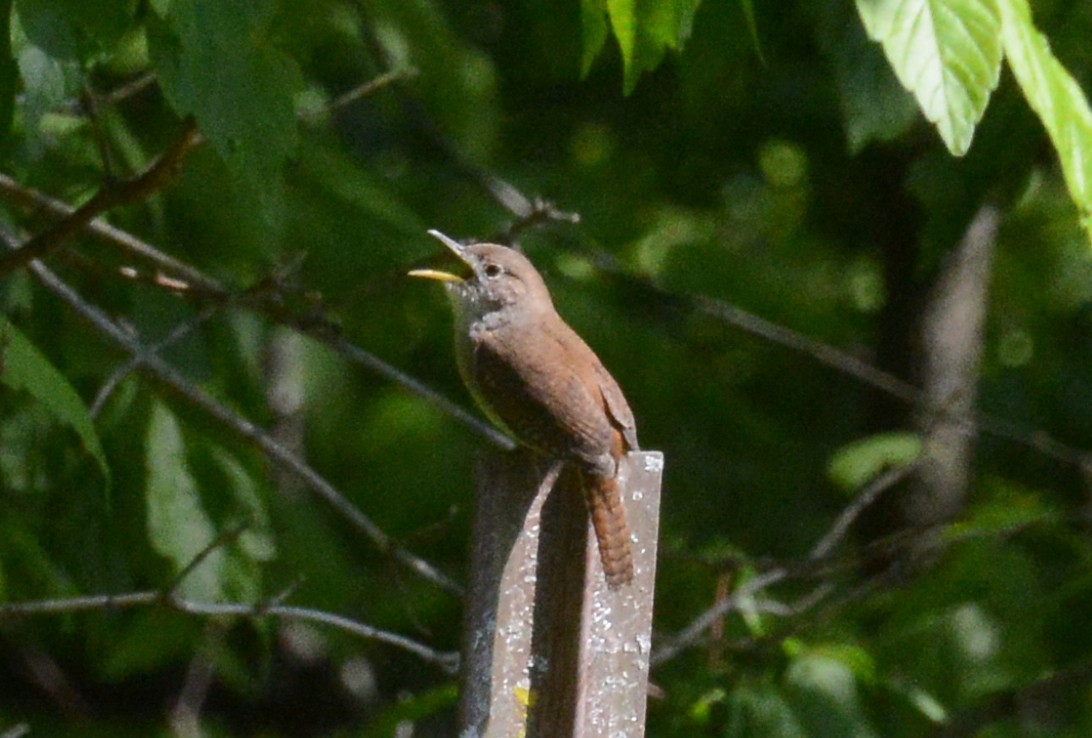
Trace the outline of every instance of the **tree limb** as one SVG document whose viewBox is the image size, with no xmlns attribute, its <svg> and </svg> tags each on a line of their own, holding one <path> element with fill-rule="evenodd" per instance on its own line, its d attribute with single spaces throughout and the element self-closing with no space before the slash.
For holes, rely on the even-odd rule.
<svg viewBox="0 0 1092 738">
<path fill-rule="evenodd" d="M 245 617 L 259 620 L 269 618 L 310 622 L 324 624 L 365 639 L 393 646 L 414 654 L 426 662 L 435 664 L 449 674 L 457 671 L 458 653 L 439 651 L 403 635 L 380 629 L 341 615 L 317 609 L 279 604 L 265 605 L 254 605 L 242 603 L 217 603 L 196 601 L 153 590 L 115 594 L 95 595 L 0 604 L 0 619 L 75 613 L 81 612 L 122 610 L 153 606 L 165 607 L 188 615 L 219 618 L 230 617 Z"/>
<path fill-rule="evenodd" d="M 182 131 L 160 157 L 141 174 L 131 179 L 109 182 L 103 185 L 88 202 L 78 208 L 58 222 L 30 239 L 17 250 L 0 256 L 0 279 L 35 260 L 44 258 L 86 228 L 96 217 L 113 208 L 147 198 L 167 185 L 178 173 L 186 156 L 199 140 L 199 135 L 193 118 L 187 118 Z"/>
<path fill-rule="evenodd" d="M 376 545 L 379 549 L 419 575 L 455 595 L 461 594 L 463 588 L 427 562 L 411 553 L 398 544 L 315 470 L 286 449 L 262 429 L 234 412 L 214 399 L 157 356 L 151 353 L 99 309 L 89 303 L 39 261 L 32 261 L 29 268 L 44 286 L 60 298 L 102 335 L 131 356 L 141 358 L 141 371 L 184 398 L 192 405 L 255 445 L 272 461 L 300 477 L 314 492 Z"/>
</svg>

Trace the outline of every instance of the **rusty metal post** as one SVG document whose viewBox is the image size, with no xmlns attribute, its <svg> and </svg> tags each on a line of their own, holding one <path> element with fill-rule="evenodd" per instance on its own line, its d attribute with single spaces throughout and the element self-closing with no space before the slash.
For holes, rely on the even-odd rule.
<svg viewBox="0 0 1092 738">
<path fill-rule="evenodd" d="M 632 451 L 622 463 L 623 502 L 634 539 L 635 582 L 613 592 L 607 587 L 581 494 L 567 473 L 557 480 L 558 468 L 537 464 L 528 454 L 518 453 L 490 456 L 482 465 L 476 504 L 470 582 L 466 610 L 460 725 L 461 738 L 619 738 L 641 738 L 644 734 L 658 523 L 662 453 Z"/>
</svg>

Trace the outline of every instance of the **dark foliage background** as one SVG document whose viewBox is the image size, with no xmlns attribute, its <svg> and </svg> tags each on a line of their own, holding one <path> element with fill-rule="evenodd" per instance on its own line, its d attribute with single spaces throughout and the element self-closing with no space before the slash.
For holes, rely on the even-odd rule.
<svg viewBox="0 0 1092 738">
<path fill-rule="evenodd" d="M 544 273 L 562 313 L 599 353 L 628 394 L 646 447 L 664 451 L 667 462 L 655 621 L 659 646 L 677 646 L 654 669 L 649 736 L 1082 736 L 1092 731 L 1092 591 L 1087 448 L 1092 442 L 1092 264 L 1087 237 L 1058 165 L 1073 154 L 1050 140 L 1026 101 L 1034 96 L 1005 69 L 966 156 L 954 158 L 866 33 L 852 3 L 806 0 L 768 4 L 714 0 L 606 5 L 642 8 L 627 66 L 600 2 L 417 0 L 10 0 L 0 3 L 0 224 L 12 239 L 27 240 L 60 220 L 43 195 L 77 206 L 145 168 L 172 145 L 182 150 L 172 178 L 148 182 L 102 217 L 181 263 L 142 256 L 104 235 L 80 231 L 39 254 L 50 270 L 157 356 L 190 385 L 126 364 L 130 357 L 23 264 L 0 275 L 0 604 L 133 592 L 170 592 L 191 602 L 268 606 L 272 600 L 340 615 L 414 640 L 437 658 L 298 618 L 208 616 L 153 604 L 0 616 L 0 735 L 453 736 L 456 682 L 437 660 L 459 646 L 460 599 L 413 572 L 263 450 L 244 420 L 316 471 L 393 541 L 455 582 L 464 580 L 475 458 L 493 441 L 402 381 L 411 378 L 469 409 L 453 365 L 449 316 L 440 291 L 402 277 L 439 250 L 425 229 L 478 239 L 511 232 Z M 947 355 L 920 335 L 935 294 L 974 222 L 988 224 L 979 298 L 942 314 L 941 329 L 982 308 L 961 390 L 929 401 L 919 390 Z M 1092 5 L 1042 1 L 1033 14 L 1058 60 L 1088 90 Z M 899 477 L 821 560 L 808 556 L 859 492 L 886 470 Z M 787 577 L 729 603 L 721 628 L 681 643 L 674 636 L 708 608 L 770 570 Z M 969 481 L 920 479 L 931 459 L 953 457 Z M 973 408 L 983 414 L 950 445 L 934 433 Z M 536 195 L 580 222 L 527 215 Z M 345 355 L 360 348 L 398 371 L 394 377 Z M 950 0 L 953 14 L 1018 4 Z M 198 391 L 221 405 L 228 424 L 194 398 Z M 859 361 L 886 373 L 862 382 Z M 202 139 L 185 139 L 187 115 Z"/>
</svg>

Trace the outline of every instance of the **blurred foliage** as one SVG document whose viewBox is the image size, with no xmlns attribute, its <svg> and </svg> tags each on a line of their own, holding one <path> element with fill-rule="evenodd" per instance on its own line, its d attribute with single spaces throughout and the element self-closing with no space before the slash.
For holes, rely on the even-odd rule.
<svg viewBox="0 0 1092 738">
<path fill-rule="evenodd" d="M 858 568 L 851 539 L 833 559 L 750 599 L 715 642 L 702 641 L 654 669 L 649 736 L 990 736 L 1078 736 L 1092 734 L 1092 548 L 1087 471 L 1041 451 L 1044 433 L 1075 449 L 1092 446 L 1092 257 L 1087 243 L 1089 166 L 1092 5 L 1041 1 L 992 0 L 823 2 L 321 0 L 17 0 L 0 3 L 0 174 L 0 226 L 25 239 L 57 219 L 17 195 L 32 188 L 78 206 L 104 184 L 143 170 L 193 116 L 204 139 L 168 188 L 106 219 L 227 286 L 230 296 L 175 295 L 139 258 L 98 237 L 80 235 L 45 262 L 95 305 L 210 396 L 296 451 L 390 536 L 455 579 L 464 579 L 475 458 L 488 442 L 432 403 L 340 356 L 321 340 L 297 337 L 272 318 L 325 327 L 463 405 L 443 296 L 401 275 L 438 251 L 426 228 L 472 238 L 503 232 L 516 217 L 482 185 L 497 176 L 582 218 L 524 231 L 520 242 L 546 275 L 561 311 L 601 354 L 634 406 L 644 444 L 667 455 L 656 623 L 659 640 L 680 629 L 712 604 L 723 581 L 806 558 L 856 491 L 881 472 L 927 453 L 902 408 L 847 374 L 699 308 L 694 296 L 722 301 L 913 380 L 915 353 L 901 312 L 923 293 L 981 205 L 997 205 L 1003 217 L 992 278 L 978 406 L 1018 431 L 978 438 L 970 500 L 926 569 L 893 583 Z M 245 440 L 179 393 L 124 367 L 127 358 L 24 269 L 0 279 L 0 603 L 170 588 L 195 599 L 258 604 L 275 598 L 344 615 L 448 651 L 458 648 L 460 602 L 401 567 Z M 167 735 L 183 732 L 171 712 L 196 668 L 211 673 L 200 716 L 203 735 L 454 735 L 454 680 L 410 653 L 334 630 L 264 619 L 219 621 L 152 607 L 0 620 L 0 734 L 24 724 L 32 735 Z M 380 78 L 386 82 L 342 105 L 339 96 Z M 911 24 L 914 13 L 937 13 L 938 24 Z"/>
</svg>

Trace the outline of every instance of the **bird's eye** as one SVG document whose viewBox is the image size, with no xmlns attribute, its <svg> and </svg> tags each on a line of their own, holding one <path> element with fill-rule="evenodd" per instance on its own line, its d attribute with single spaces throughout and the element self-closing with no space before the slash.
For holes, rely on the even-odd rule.
<svg viewBox="0 0 1092 738">
<path fill-rule="evenodd" d="M 487 277 L 492 278 L 499 276 L 503 269 L 498 265 L 494 263 L 489 263 L 484 268 L 484 272 Z"/>
</svg>

